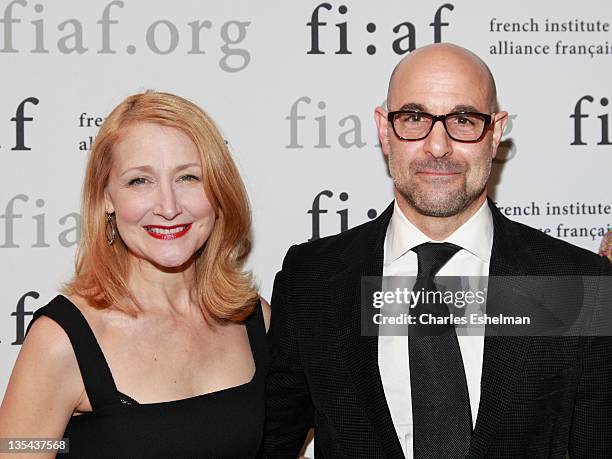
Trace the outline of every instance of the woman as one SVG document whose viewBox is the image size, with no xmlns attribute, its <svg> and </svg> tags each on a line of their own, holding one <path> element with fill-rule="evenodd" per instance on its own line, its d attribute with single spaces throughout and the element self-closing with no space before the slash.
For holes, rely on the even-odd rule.
<svg viewBox="0 0 612 459">
<path fill-rule="evenodd" d="M 258 297 L 250 276 L 240 269 L 249 250 L 250 214 L 245 190 L 224 141 L 210 118 L 195 105 L 170 93 L 148 92 L 131 96 L 116 107 L 102 125 L 91 152 L 83 187 L 82 230 L 74 278 L 56 299 L 36 312 L 12 373 L 0 411 L 0 437 L 68 438 L 71 456 L 253 457 L 257 452 L 262 431 L 264 411 L 264 381 L 268 363 L 264 338 L 270 307 Z"/>
</svg>

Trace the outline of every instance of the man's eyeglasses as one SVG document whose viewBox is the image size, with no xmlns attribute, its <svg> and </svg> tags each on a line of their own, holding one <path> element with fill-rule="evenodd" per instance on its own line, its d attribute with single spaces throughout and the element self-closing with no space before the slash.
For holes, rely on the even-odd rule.
<svg viewBox="0 0 612 459">
<path fill-rule="evenodd" d="M 391 122 L 394 131 L 397 137 L 403 140 L 421 140 L 428 136 L 437 120 L 442 122 L 449 137 L 455 141 L 464 142 L 477 142 L 483 138 L 487 128 L 491 123 L 494 114 L 490 115 L 474 112 L 459 112 L 442 115 L 434 115 L 418 111 L 406 110 L 388 112 L 388 121 Z"/>
</svg>

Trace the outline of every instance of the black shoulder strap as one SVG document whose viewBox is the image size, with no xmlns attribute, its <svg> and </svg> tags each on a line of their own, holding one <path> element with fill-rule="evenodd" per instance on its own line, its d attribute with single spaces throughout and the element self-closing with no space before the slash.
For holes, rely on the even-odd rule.
<svg viewBox="0 0 612 459">
<path fill-rule="evenodd" d="M 64 296 L 58 295 L 47 305 L 36 311 L 28 327 L 28 331 L 36 319 L 42 315 L 49 317 L 59 324 L 64 330 L 69 338 L 74 351 L 89 400 L 94 411 L 103 407 L 119 403 L 117 396 L 117 389 L 106 360 L 98 343 L 87 321 L 78 308 Z"/>
<path fill-rule="evenodd" d="M 258 374 L 266 374 L 269 363 L 268 349 L 267 345 L 265 324 L 262 309 L 261 302 L 258 298 L 255 308 L 246 321 L 246 326 L 249 339 Z"/>
</svg>

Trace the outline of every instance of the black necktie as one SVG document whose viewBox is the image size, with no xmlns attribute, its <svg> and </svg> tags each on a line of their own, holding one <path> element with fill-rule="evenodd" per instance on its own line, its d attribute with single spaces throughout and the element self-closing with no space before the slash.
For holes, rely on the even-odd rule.
<svg viewBox="0 0 612 459">
<path fill-rule="evenodd" d="M 409 358 L 415 459 L 428 458 L 464 458 L 468 451 L 472 430 L 471 413 L 466 378 L 461 354 L 454 326 L 450 326 L 434 329 L 412 324 L 409 329 Z M 434 276 L 461 247 L 447 243 L 426 243 L 413 248 L 418 257 L 418 273 L 414 291 L 435 292 Z M 444 310 L 449 311 L 443 304 L 416 304 L 411 314 L 430 313 L 439 316 L 445 314 Z M 423 334 L 432 334 L 438 336 L 423 336 Z"/>
</svg>

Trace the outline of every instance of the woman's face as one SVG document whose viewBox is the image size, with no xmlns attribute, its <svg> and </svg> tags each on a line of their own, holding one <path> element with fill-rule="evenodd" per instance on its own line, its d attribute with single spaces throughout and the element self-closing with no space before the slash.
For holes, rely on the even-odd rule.
<svg viewBox="0 0 612 459">
<path fill-rule="evenodd" d="M 177 268 L 190 261 L 196 251 L 203 246 L 212 231 L 216 216 L 211 204 L 204 191 L 200 156 L 194 143 L 181 130 L 150 123 L 141 123 L 130 127 L 113 149 L 113 162 L 105 194 L 106 212 L 115 212 L 115 219 L 118 232 L 132 255 L 159 268 Z"/>
</svg>

